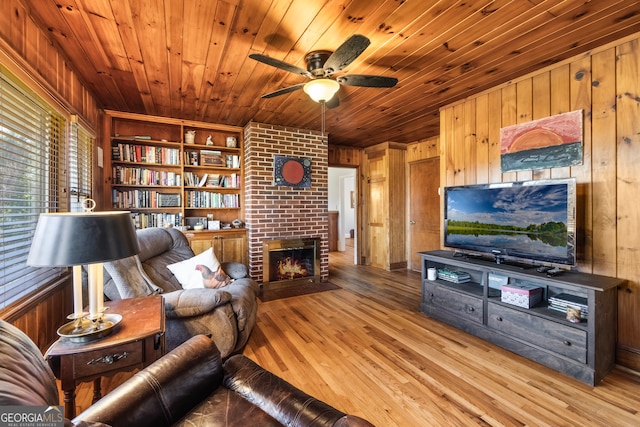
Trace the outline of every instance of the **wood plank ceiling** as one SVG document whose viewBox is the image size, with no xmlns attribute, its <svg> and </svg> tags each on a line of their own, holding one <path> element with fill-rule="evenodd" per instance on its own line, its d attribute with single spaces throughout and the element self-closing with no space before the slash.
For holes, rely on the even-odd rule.
<svg viewBox="0 0 640 427">
<path fill-rule="evenodd" d="M 307 81 L 304 77 L 274 68 L 247 58 L 250 53 L 261 53 L 306 69 L 304 54 L 318 49 L 334 50 L 352 34 L 363 34 L 372 41 L 368 49 L 341 73 L 384 75 L 400 79 L 397 87 L 386 89 L 340 87 L 340 106 L 326 111 L 326 126 L 330 144 L 363 147 L 386 141 L 407 143 L 439 134 L 439 107 L 640 30 L 640 5 L 634 0 L 379 0 L 22 0 L 36 22 L 47 29 L 104 108 L 124 111 L 243 126 L 251 120 L 280 125 L 321 130 L 321 108 L 301 90 L 270 99 L 261 99 L 260 95 Z"/>
</svg>

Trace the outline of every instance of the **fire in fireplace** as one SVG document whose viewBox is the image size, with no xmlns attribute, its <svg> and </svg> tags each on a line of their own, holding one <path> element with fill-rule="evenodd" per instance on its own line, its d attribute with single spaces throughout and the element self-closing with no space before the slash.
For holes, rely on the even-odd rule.
<svg viewBox="0 0 640 427">
<path fill-rule="evenodd" d="M 292 238 L 290 239 L 268 240 L 263 243 L 263 285 L 269 284 L 286 285 L 301 281 L 308 282 L 320 282 L 320 238 Z"/>
</svg>

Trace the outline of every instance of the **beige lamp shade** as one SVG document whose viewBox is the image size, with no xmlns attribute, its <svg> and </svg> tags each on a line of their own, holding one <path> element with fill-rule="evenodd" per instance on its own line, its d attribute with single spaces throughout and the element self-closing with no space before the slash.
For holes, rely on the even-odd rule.
<svg viewBox="0 0 640 427">
<path fill-rule="evenodd" d="M 322 78 L 318 79 L 312 80 L 305 84 L 303 88 L 304 92 L 308 94 L 314 101 L 319 102 L 326 102 L 330 100 L 335 94 L 339 90 L 340 84 L 334 80 L 330 79 Z"/>
</svg>

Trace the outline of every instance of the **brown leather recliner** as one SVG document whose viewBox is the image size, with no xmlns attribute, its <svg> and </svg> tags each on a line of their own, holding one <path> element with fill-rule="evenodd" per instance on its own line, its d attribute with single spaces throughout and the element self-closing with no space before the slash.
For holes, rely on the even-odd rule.
<svg viewBox="0 0 640 427">
<path fill-rule="evenodd" d="M 348 415 L 305 393 L 241 355 L 234 355 L 223 363 L 219 352 L 212 340 L 201 334 L 192 338 L 128 380 L 65 425 L 90 426 L 196 426 L 300 426 L 373 427 L 370 423 L 359 417 Z M 27 336 L 11 324 L 0 320 L 0 406 L 19 405 L 47 406 L 59 404 L 59 397 L 54 376 L 39 350 Z"/>
</svg>

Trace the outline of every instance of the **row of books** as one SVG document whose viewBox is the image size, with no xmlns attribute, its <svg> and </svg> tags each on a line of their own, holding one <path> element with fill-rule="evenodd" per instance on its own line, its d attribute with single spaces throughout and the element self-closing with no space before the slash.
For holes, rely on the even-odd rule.
<svg viewBox="0 0 640 427">
<path fill-rule="evenodd" d="M 465 283 L 471 281 L 471 276 L 467 272 L 450 270 L 445 268 L 437 269 L 437 278 L 443 280 L 448 281 L 454 283 Z"/>
<path fill-rule="evenodd" d="M 170 208 L 181 207 L 181 194 L 177 193 L 163 193 L 153 190 L 124 190 L 114 189 L 112 195 L 113 207 L 119 209 L 157 208 Z"/>
<path fill-rule="evenodd" d="M 173 186 L 181 186 L 182 182 L 181 175 L 171 171 L 162 171 L 137 167 L 129 167 L 117 165 L 112 168 L 114 184 L 133 185 L 150 185 Z"/>
<path fill-rule="evenodd" d="M 186 203 L 188 208 L 238 208 L 240 205 L 240 199 L 238 194 L 226 194 L 203 191 L 186 191 Z"/>
<path fill-rule="evenodd" d="M 235 188 L 240 188 L 240 182 L 238 174 L 233 173 L 229 175 L 211 174 L 205 174 L 201 176 L 191 172 L 185 172 L 185 186 L 212 187 Z"/>
<path fill-rule="evenodd" d="M 223 155 L 222 152 L 213 150 L 202 150 L 198 151 L 184 151 L 184 164 L 194 166 L 210 166 L 215 167 L 238 168 L 240 167 L 240 159 L 239 155 Z"/>
<path fill-rule="evenodd" d="M 548 307 L 551 309 L 562 312 L 566 312 L 567 308 L 575 308 L 580 310 L 582 318 L 588 318 L 588 302 L 587 298 L 578 296 L 572 294 L 564 293 L 560 293 L 555 295 L 548 298 Z"/>
<path fill-rule="evenodd" d="M 151 227 L 166 227 L 169 225 L 178 227 L 182 225 L 182 214 L 178 213 L 177 214 L 165 213 L 132 213 L 131 215 L 136 229 L 141 229 Z"/>
<path fill-rule="evenodd" d="M 175 148 L 160 147 L 141 145 L 120 143 L 112 145 L 112 160 L 126 162 L 151 163 L 155 164 L 176 165 L 180 165 L 180 150 Z"/>
</svg>

